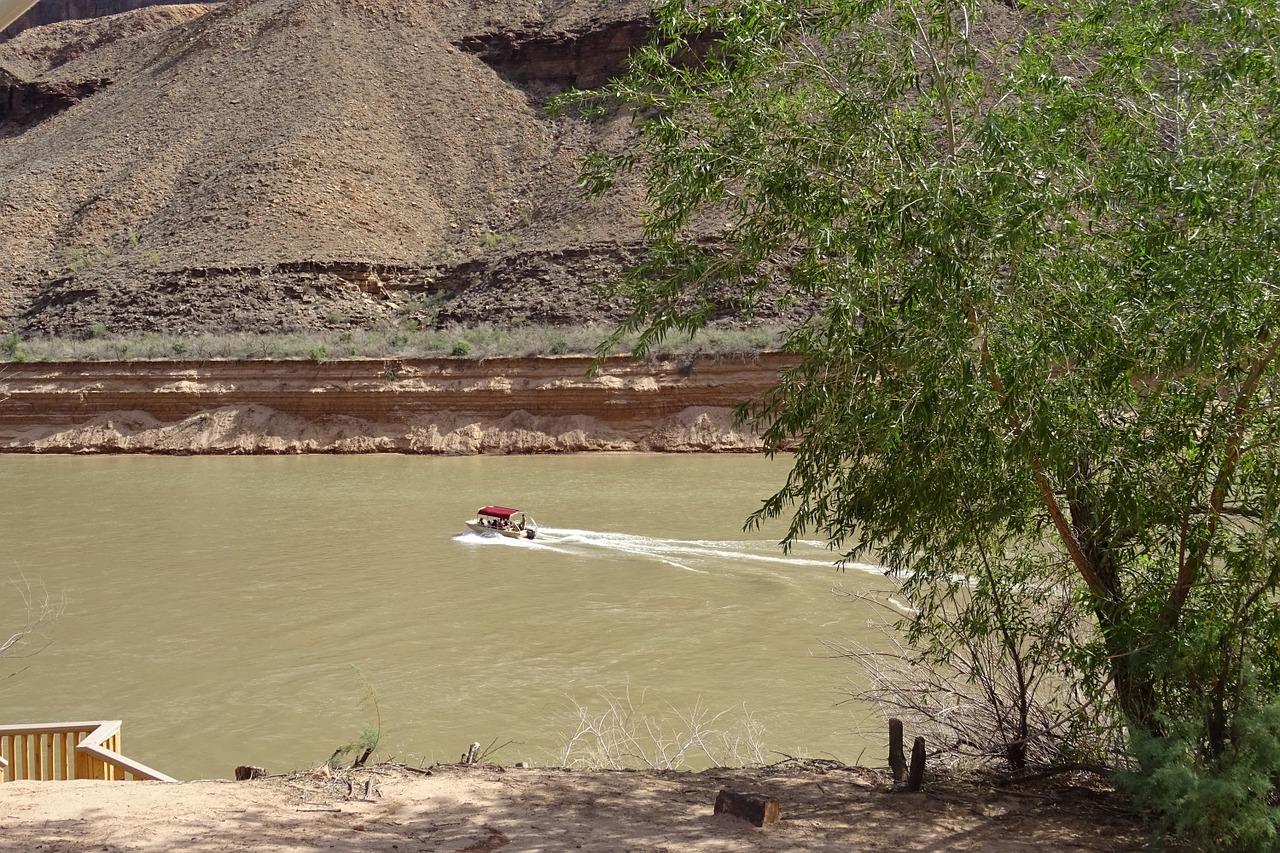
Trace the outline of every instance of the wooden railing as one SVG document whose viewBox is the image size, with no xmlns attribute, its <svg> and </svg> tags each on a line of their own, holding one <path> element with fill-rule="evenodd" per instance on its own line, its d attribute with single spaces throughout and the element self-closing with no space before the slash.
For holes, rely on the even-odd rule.
<svg viewBox="0 0 1280 853">
<path fill-rule="evenodd" d="M 120 752 L 122 722 L 117 720 L 24 725 L 0 725 L 0 782 L 23 780 L 43 781 L 76 779 L 177 781 L 171 777 L 125 757 Z"/>
</svg>

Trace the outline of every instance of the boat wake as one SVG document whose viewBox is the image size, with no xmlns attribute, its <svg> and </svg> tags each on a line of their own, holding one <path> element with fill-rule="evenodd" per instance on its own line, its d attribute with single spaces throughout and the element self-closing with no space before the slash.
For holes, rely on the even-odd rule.
<svg viewBox="0 0 1280 853">
<path fill-rule="evenodd" d="M 525 548 L 583 557 L 612 554 L 652 561 L 690 572 L 712 573 L 727 562 L 743 567 L 775 570 L 787 567 L 832 569 L 836 563 L 831 552 L 818 542 L 806 541 L 795 543 L 790 553 L 784 554 L 776 542 L 771 540 L 688 540 L 659 538 L 612 532 L 542 527 L 535 540 L 522 540 L 493 535 L 470 533 L 459 534 L 455 540 L 467 543 Z M 870 564 L 853 563 L 845 565 L 847 569 L 883 575 L 885 568 Z"/>
</svg>

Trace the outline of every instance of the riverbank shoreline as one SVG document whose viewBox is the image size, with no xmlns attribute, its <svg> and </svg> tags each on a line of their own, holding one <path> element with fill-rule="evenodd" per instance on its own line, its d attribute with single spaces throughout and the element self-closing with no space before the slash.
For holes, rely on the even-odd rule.
<svg viewBox="0 0 1280 853">
<path fill-rule="evenodd" d="M 735 423 L 734 407 L 771 387 L 795 357 L 775 352 L 750 356 L 690 356 L 646 362 L 623 356 L 596 362 L 584 356 L 465 359 L 368 359 L 327 362 L 263 361 L 12 362 L 0 365 L 0 453 L 278 454 L 327 453 L 401 453 L 447 455 L 609 452 L 759 452 L 760 435 Z"/>
<path fill-rule="evenodd" d="M 0 785 L 0 832 L 13 849 L 60 853 L 147 853 L 179 849 L 201 853 L 317 851 L 349 846 L 381 853 L 424 851 L 688 851 L 760 850 L 764 851 L 941 850 L 1011 853 L 1037 847 L 1062 851 L 1139 851 L 1147 838 L 1139 821 L 1111 792 L 1083 779 L 1062 778 L 1001 786 L 993 778 L 961 777 L 932 779 L 922 794 L 896 793 L 885 772 L 863 768 L 716 769 L 697 772 L 598 770 L 445 765 L 422 769 L 389 764 L 348 771 L 316 771 L 237 782 L 13 782 Z M 738 817 L 712 813 L 718 792 L 725 788 L 778 799 L 782 820 L 761 829 Z"/>
</svg>

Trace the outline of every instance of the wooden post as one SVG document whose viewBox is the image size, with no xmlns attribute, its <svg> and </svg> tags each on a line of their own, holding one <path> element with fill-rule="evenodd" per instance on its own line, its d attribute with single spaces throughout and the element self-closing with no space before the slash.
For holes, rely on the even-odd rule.
<svg viewBox="0 0 1280 853">
<path fill-rule="evenodd" d="M 926 754 L 925 741 L 924 737 L 917 737 L 914 742 L 910 765 L 907 782 L 907 790 L 913 792 L 921 791 L 925 767 Z"/>
<path fill-rule="evenodd" d="M 889 754 L 888 759 L 894 782 L 901 782 L 905 776 L 906 770 L 906 763 L 904 751 L 904 743 L 903 724 L 901 720 L 896 718 L 890 718 L 888 722 L 889 728 Z"/>
<path fill-rule="evenodd" d="M 1026 740 L 1016 740 L 1009 743 L 1006 749 L 1006 756 L 1011 768 L 1016 771 L 1020 771 L 1026 769 Z"/>
<path fill-rule="evenodd" d="M 754 825 L 760 827 L 776 824 L 780 819 L 780 805 L 778 800 L 754 793 L 743 793 L 724 788 L 719 792 L 714 805 L 714 814 L 727 813 L 748 821 Z"/>
<path fill-rule="evenodd" d="M 91 778 L 91 766 L 88 754 L 77 749 L 74 753 L 74 778 L 79 779 Z M 78 745 L 81 733 L 76 732 L 76 744 Z"/>
</svg>

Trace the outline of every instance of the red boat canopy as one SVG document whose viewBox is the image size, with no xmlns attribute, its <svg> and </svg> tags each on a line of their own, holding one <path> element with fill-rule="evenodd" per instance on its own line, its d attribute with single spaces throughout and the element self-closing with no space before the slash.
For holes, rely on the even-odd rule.
<svg viewBox="0 0 1280 853">
<path fill-rule="evenodd" d="M 506 520 L 515 514 L 522 511 L 518 509 L 509 508 L 498 506 L 486 506 L 478 510 L 478 515 L 490 516 L 500 518 Z"/>
</svg>

